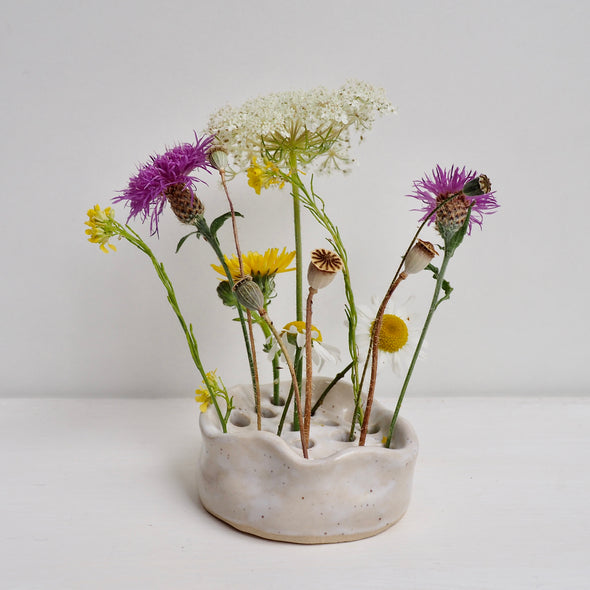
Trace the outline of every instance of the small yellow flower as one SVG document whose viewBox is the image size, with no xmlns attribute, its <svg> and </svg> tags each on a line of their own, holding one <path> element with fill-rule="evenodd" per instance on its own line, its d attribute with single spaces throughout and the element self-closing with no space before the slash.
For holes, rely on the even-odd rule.
<svg viewBox="0 0 590 590">
<path fill-rule="evenodd" d="M 207 389 L 196 389 L 195 393 L 197 394 L 195 398 L 198 403 L 200 403 L 200 411 L 203 413 L 207 411 L 207 409 L 211 402 L 211 397 Z"/>
<path fill-rule="evenodd" d="M 204 388 L 199 388 L 195 390 L 196 395 L 195 399 L 200 405 L 200 410 L 203 414 L 212 402 L 210 393 L 209 392 L 209 388 L 216 392 L 216 393 L 221 390 L 217 375 L 216 374 L 216 370 L 207 373 L 203 381 Z"/>
<path fill-rule="evenodd" d="M 114 220 L 114 211 L 110 206 L 102 210 L 98 204 L 93 208 L 87 211 L 88 219 L 84 224 L 90 227 L 84 231 L 89 236 L 88 240 L 92 243 L 97 243 L 103 252 L 108 253 L 109 251 L 106 246 L 108 246 L 111 250 L 116 251 L 116 247 L 108 243 L 109 239 L 118 234 L 113 224 Z"/>
<path fill-rule="evenodd" d="M 259 196 L 261 193 L 261 189 L 266 189 L 274 185 L 279 185 L 279 188 L 283 188 L 285 182 L 279 175 L 279 168 L 273 163 L 263 158 L 263 166 L 259 166 L 257 162 L 257 158 L 253 156 L 250 167 L 247 169 L 248 185 L 252 187 Z"/>
<path fill-rule="evenodd" d="M 250 251 L 246 254 L 242 254 L 242 261 L 245 275 L 254 278 L 262 278 L 278 274 L 295 270 L 289 267 L 295 257 L 295 251 L 291 252 L 287 252 L 285 247 L 279 254 L 279 248 L 270 248 L 263 254 L 256 252 Z M 235 254 L 229 259 L 225 257 L 226 263 L 234 281 L 241 279 L 239 261 Z M 227 279 L 223 266 L 211 264 L 212 268 L 222 276 Z"/>
</svg>

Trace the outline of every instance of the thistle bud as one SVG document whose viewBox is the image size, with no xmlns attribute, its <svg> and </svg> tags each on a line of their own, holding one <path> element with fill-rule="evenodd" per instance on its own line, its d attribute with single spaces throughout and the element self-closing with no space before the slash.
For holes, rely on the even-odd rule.
<svg viewBox="0 0 590 590">
<path fill-rule="evenodd" d="M 259 286 L 249 276 L 243 278 L 236 282 L 233 288 L 237 301 L 248 310 L 260 312 L 264 307 L 264 296 Z"/>
<path fill-rule="evenodd" d="M 216 170 L 221 171 L 225 170 L 228 165 L 228 157 L 226 149 L 219 145 L 215 145 L 208 151 L 208 158 L 209 162 Z"/>
<path fill-rule="evenodd" d="M 311 254 L 311 261 L 308 268 L 307 278 L 310 287 L 314 289 L 318 290 L 330 284 L 335 277 L 338 271 L 342 269 L 343 265 L 342 259 L 334 252 L 324 249 L 315 249 Z"/>
<path fill-rule="evenodd" d="M 415 274 L 425 269 L 426 267 L 438 253 L 436 251 L 432 243 L 418 239 L 407 255 L 405 262 L 404 271 L 407 274 Z"/>
<path fill-rule="evenodd" d="M 485 174 L 482 174 L 464 184 L 463 193 L 467 196 L 478 196 L 489 193 L 491 190 L 491 183 L 489 179 Z"/>
<path fill-rule="evenodd" d="M 204 204 L 182 183 L 177 183 L 169 186 L 165 191 L 165 195 L 176 217 L 183 223 L 188 224 L 192 223 L 197 216 L 204 214 Z"/>
</svg>

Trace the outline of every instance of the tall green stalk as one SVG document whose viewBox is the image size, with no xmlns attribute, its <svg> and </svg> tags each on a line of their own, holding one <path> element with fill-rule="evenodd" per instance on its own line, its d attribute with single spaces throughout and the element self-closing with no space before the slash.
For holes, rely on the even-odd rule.
<svg viewBox="0 0 590 590">
<path fill-rule="evenodd" d="M 355 409 L 354 414 L 356 418 L 360 412 L 361 397 L 358 367 L 359 363 L 358 354 L 358 348 L 356 342 L 356 333 L 358 320 L 356 307 L 349 269 L 347 252 L 342 241 L 338 227 L 331 221 L 325 210 L 325 202 L 315 192 L 313 188 L 313 180 L 309 190 L 308 190 L 297 174 L 289 179 L 293 187 L 293 195 L 297 197 L 320 224 L 330 235 L 330 243 L 343 262 L 342 272 L 343 276 L 346 300 L 346 313 L 348 325 L 348 344 L 351 361 L 351 379 L 353 390 Z"/>
<path fill-rule="evenodd" d="M 303 268 L 302 247 L 301 224 L 301 207 L 297 182 L 292 182 L 293 192 L 293 210 L 294 236 L 296 256 L 296 321 L 303 321 Z M 301 390 L 303 370 L 303 363 L 299 362 L 301 353 L 298 348 L 295 359 L 295 369 L 298 389 Z M 300 182 L 297 170 L 297 158 L 295 152 L 291 152 L 289 156 L 290 178 L 295 179 Z M 294 406 L 294 429 L 299 430 L 299 412 L 296 406 Z"/>
<path fill-rule="evenodd" d="M 421 334 L 406 375 L 390 425 L 385 447 L 389 448 L 392 439 L 395 426 L 402 403 L 414 369 L 434 313 L 442 301 L 448 299 L 448 294 L 439 299 L 441 290 L 443 285 L 444 277 L 448 264 L 454 253 L 454 250 L 445 249 L 442 263 L 437 278 L 430 306 Z"/>
<path fill-rule="evenodd" d="M 299 196 L 298 182 L 292 182 L 293 192 L 293 213 L 294 235 L 296 258 L 296 321 L 303 321 L 303 271 L 302 248 L 301 223 L 301 208 Z M 290 168 L 289 175 L 291 179 L 298 179 L 297 164 L 297 159 L 295 153 L 291 152 L 289 159 L 289 164 Z"/>
</svg>

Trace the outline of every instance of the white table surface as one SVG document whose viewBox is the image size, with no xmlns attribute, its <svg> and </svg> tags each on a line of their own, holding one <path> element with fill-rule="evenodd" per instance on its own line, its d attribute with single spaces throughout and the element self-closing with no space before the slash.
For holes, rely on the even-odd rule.
<svg viewBox="0 0 590 590">
<path fill-rule="evenodd" d="M 411 506 L 403 520 L 380 536 L 353 543 L 316 546 L 303 546 L 263 540 L 236 531 L 210 516 L 200 505 L 197 492 L 196 465 L 200 441 L 196 424 L 197 406 L 193 400 L 0 400 L 0 586 L 1 590 L 138 589 L 313 589 L 382 588 L 433 590 L 590 589 L 590 511 L 589 502 L 590 400 L 579 398 L 416 398 L 407 400 L 403 414 L 413 423 L 421 443 Z"/>
</svg>

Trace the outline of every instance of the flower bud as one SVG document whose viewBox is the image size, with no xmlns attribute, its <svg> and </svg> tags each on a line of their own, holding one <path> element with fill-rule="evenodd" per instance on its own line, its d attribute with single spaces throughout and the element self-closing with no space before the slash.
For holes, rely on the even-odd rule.
<svg viewBox="0 0 590 590">
<path fill-rule="evenodd" d="M 233 288 L 237 301 L 248 310 L 260 312 L 264 307 L 264 296 L 259 286 L 249 276 L 243 278 L 236 282 Z"/>
<path fill-rule="evenodd" d="M 315 249 L 311 254 L 311 261 L 308 268 L 307 278 L 310 287 L 317 290 L 325 287 L 330 284 L 335 277 L 338 271 L 342 269 L 343 265 L 342 259 L 334 252 L 324 249 Z"/>
<path fill-rule="evenodd" d="M 182 183 L 175 183 L 166 188 L 165 195 L 175 215 L 182 223 L 189 224 L 199 215 L 204 214 L 204 204 Z"/>
<path fill-rule="evenodd" d="M 219 145 L 215 145 L 211 147 L 208 153 L 208 158 L 209 162 L 216 170 L 221 171 L 226 169 L 228 165 L 228 157 L 226 149 Z"/>
<path fill-rule="evenodd" d="M 404 271 L 407 274 L 415 274 L 425 269 L 427 265 L 431 262 L 435 255 L 438 255 L 432 243 L 418 239 L 407 255 L 405 262 Z"/>
<path fill-rule="evenodd" d="M 467 196 L 478 196 L 489 193 L 491 190 L 491 183 L 489 179 L 485 174 L 482 174 L 464 184 L 463 193 Z"/>
</svg>

